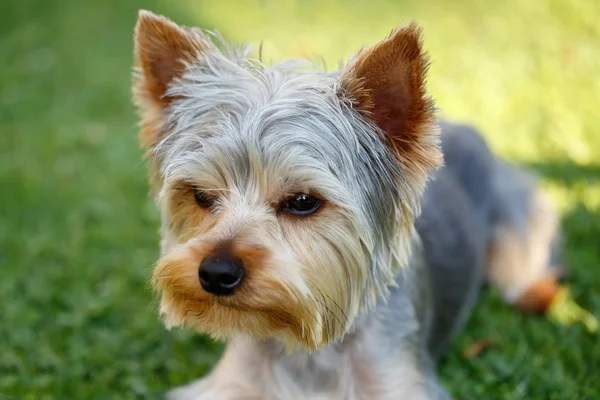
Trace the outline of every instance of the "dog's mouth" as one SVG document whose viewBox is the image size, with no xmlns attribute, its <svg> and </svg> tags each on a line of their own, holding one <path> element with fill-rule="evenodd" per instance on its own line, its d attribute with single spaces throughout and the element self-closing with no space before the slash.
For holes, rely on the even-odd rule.
<svg viewBox="0 0 600 400">
<path fill-rule="evenodd" d="M 159 315 L 161 320 L 168 329 L 179 327 L 190 327 L 198 332 L 207 334 L 217 340 L 226 340 L 237 333 L 262 338 L 272 337 L 281 339 L 290 346 L 299 345 L 308 349 L 317 349 L 326 341 L 321 321 L 316 321 L 314 312 L 309 311 L 307 306 L 294 302 L 284 303 L 284 298 L 274 302 L 267 301 L 263 298 L 261 302 L 255 303 L 250 300 L 245 304 L 246 297 L 240 293 L 230 296 L 217 296 L 204 294 L 200 297 L 194 296 L 186 296 L 182 292 L 173 291 L 168 288 L 163 293 Z"/>
<path fill-rule="evenodd" d="M 226 295 L 211 292 L 203 287 L 198 275 L 198 260 L 189 250 L 168 256 L 159 261 L 154 273 L 153 282 L 155 291 L 161 298 L 159 316 L 167 328 L 188 327 L 198 332 L 207 334 L 217 340 L 226 340 L 237 333 L 261 338 L 276 337 L 288 343 L 296 343 L 308 349 L 317 349 L 332 338 L 333 332 L 322 316 L 328 317 L 313 300 L 311 293 L 269 273 L 263 273 L 262 268 L 255 268 L 248 271 L 243 282 L 233 292 Z"/>
<path fill-rule="evenodd" d="M 246 312 L 251 311 L 250 307 L 244 305 L 235 299 L 235 296 L 222 297 L 220 296 L 213 296 L 212 301 L 221 307 L 241 312 Z"/>
</svg>

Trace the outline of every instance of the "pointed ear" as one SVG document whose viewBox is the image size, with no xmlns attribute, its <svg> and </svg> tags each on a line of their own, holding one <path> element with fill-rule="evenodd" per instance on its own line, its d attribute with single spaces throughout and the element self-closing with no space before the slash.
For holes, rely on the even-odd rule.
<svg viewBox="0 0 600 400">
<path fill-rule="evenodd" d="M 167 89 L 174 79 L 181 77 L 187 65 L 197 59 L 210 45 L 195 31 L 181 27 L 164 17 L 156 15 L 148 11 L 140 10 L 134 36 L 135 56 L 138 72 L 134 82 L 134 96 L 142 108 L 152 108 L 157 111 L 167 108 L 173 99 L 166 95 Z"/>
<path fill-rule="evenodd" d="M 425 82 L 429 59 L 422 49 L 421 32 L 417 25 L 411 24 L 399 28 L 388 37 L 371 47 L 360 51 L 350 62 L 342 74 L 340 84 L 342 95 L 352 101 L 354 107 L 363 113 L 385 133 L 388 143 L 397 156 L 399 161 L 405 172 L 426 176 L 428 169 L 438 167 L 442 162 L 433 101 L 426 91 Z"/>
</svg>

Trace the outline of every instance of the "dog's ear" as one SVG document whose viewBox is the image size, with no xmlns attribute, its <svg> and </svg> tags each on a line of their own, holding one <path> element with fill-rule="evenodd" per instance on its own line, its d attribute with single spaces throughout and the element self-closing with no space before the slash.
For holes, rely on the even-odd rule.
<svg viewBox="0 0 600 400">
<path fill-rule="evenodd" d="M 349 62 L 340 79 L 341 95 L 351 100 L 354 108 L 363 113 L 385 133 L 388 143 L 396 155 L 402 167 L 411 173 L 427 175 L 427 169 L 438 167 L 442 162 L 434 104 L 425 87 L 426 75 L 429 63 L 428 58 L 422 49 L 421 30 L 414 23 L 397 29 L 390 36 L 371 47 L 362 50 Z"/>
<path fill-rule="evenodd" d="M 173 99 L 167 95 L 167 89 L 174 79 L 181 77 L 187 65 L 198 59 L 207 49 L 210 45 L 195 31 L 187 28 L 181 27 L 164 17 L 156 15 L 148 11 L 140 10 L 134 36 L 134 48 L 137 73 L 134 82 L 134 95 L 142 107 L 151 107 L 157 110 L 165 109 Z"/>
<path fill-rule="evenodd" d="M 199 60 L 202 56 L 211 46 L 208 41 L 204 39 L 198 31 L 179 26 L 166 18 L 144 10 L 140 10 L 134 36 L 134 45 L 135 69 L 133 85 L 134 99 L 140 110 L 141 122 L 140 142 L 143 148 L 150 148 L 164 136 L 164 110 L 168 108 L 174 98 L 168 95 L 168 89 L 174 80 L 182 76 L 187 66 Z"/>
</svg>

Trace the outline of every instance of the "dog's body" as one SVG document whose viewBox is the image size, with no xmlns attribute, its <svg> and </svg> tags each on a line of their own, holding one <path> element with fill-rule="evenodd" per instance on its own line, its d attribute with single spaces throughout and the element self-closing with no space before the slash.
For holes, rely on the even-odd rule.
<svg viewBox="0 0 600 400">
<path fill-rule="evenodd" d="M 149 150 L 153 184 L 163 216 L 162 254 L 153 278 L 161 298 L 161 314 L 168 326 L 185 324 L 229 342 L 223 357 L 210 376 L 169 393 L 171 399 L 443 399 L 449 397 L 437 381 L 435 367 L 449 342 L 465 322 L 485 278 L 502 290 L 508 301 L 518 303 L 525 294 L 528 306 L 539 306 L 534 294 L 526 291 L 550 274 L 550 248 L 556 237 L 557 223 L 541 224 L 537 206 L 543 205 L 542 213 L 553 212 L 523 172 L 494 158 L 480 135 L 467 127 L 442 123 L 441 146 L 432 102 L 424 90 L 425 57 L 420 48 L 419 31 L 413 26 L 403 27 L 381 43 L 358 54 L 339 76 L 299 71 L 296 66 L 266 67 L 249 63 L 246 56 L 236 51 L 218 51 L 201 32 L 179 27 L 163 18 L 141 12 L 136 33 L 136 56 L 142 71 L 136 82 L 137 99 L 143 109 L 143 144 Z M 441 166 L 441 147 L 447 166 Z M 505 182 L 522 182 L 515 187 Z"/>
<path fill-rule="evenodd" d="M 480 135 L 469 126 L 441 123 L 443 148 L 446 166 L 438 170 L 434 180 L 430 182 L 422 198 L 422 212 L 416 223 L 417 233 L 409 267 L 399 273 L 387 303 L 382 303 L 373 311 L 358 318 L 349 335 L 317 352 L 298 351 L 290 356 L 275 340 L 259 340 L 247 337 L 231 341 L 220 364 L 212 376 L 171 392 L 172 399 L 236 398 L 265 399 L 442 399 L 450 398 L 438 384 L 435 371 L 436 364 L 454 335 L 460 330 L 476 300 L 490 267 L 489 250 L 495 241 L 501 242 L 504 238 L 496 236 L 498 227 L 507 225 L 526 235 L 531 205 L 535 198 L 536 182 L 529 174 L 494 157 Z M 518 286 L 529 269 L 534 269 L 523 256 L 515 256 L 520 273 L 506 283 L 507 290 Z M 553 241 L 550 255 L 557 261 L 557 243 Z M 548 219 L 556 218 L 551 210 L 546 210 Z M 537 230 L 530 234 L 557 234 Z M 511 265 L 501 264 L 499 268 L 506 269 Z M 550 250 L 549 244 L 544 244 L 544 248 Z M 559 264 L 549 262 L 547 266 Z"/>
</svg>

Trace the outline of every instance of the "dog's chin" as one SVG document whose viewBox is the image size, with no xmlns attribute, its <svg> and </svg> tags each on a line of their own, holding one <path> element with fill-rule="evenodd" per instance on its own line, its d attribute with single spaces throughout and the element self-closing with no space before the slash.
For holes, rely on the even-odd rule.
<svg viewBox="0 0 600 400">
<path fill-rule="evenodd" d="M 288 351 L 301 350 L 314 351 L 338 340 L 349 330 L 359 311 L 360 299 L 365 293 L 350 291 L 348 285 L 337 285 L 340 276 L 348 272 L 338 264 L 338 268 L 309 267 L 310 263 L 262 250 L 244 248 L 238 244 L 237 256 L 244 260 L 245 270 L 243 281 L 228 296 L 218 296 L 204 290 L 199 279 L 199 266 L 206 254 L 210 254 L 210 245 L 194 242 L 175 249 L 160 259 L 155 268 L 152 281 L 155 292 L 160 298 L 160 315 L 168 329 L 175 327 L 187 327 L 221 342 L 240 335 L 253 337 L 261 340 L 273 339 L 283 344 Z M 360 283 L 365 275 L 357 272 L 349 280 Z"/>
<path fill-rule="evenodd" d="M 325 323 L 320 315 L 313 315 L 307 312 L 305 308 L 297 304 L 286 304 L 281 301 L 271 307 L 263 306 L 259 308 L 254 308 L 235 300 L 235 296 L 227 297 L 217 297 L 211 296 L 206 299 L 193 301 L 187 300 L 182 303 L 167 294 L 163 294 L 160 309 L 160 317 L 167 328 L 188 327 L 199 333 L 208 335 L 218 341 L 226 341 L 236 336 L 250 336 L 259 339 L 274 339 L 283 343 L 289 352 L 299 348 L 311 351 L 321 348 L 331 340 L 321 326 Z"/>
<path fill-rule="evenodd" d="M 245 280 L 239 288 L 230 296 L 216 296 L 202 290 L 197 273 L 198 257 L 194 257 L 193 250 L 185 249 L 180 252 L 175 252 L 161 259 L 156 267 L 152 281 L 156 292 L 161 297 L 160 314 L 167 328 L 180 327 L 189 327 L 220 341 L 227 340 L 238 335 L 252 336 L 261 339 L 272 338 L 284 343 L 288 349 L 301 348 L 308 350 L 315 350 L 338 339 L 345 331 L 350 322 L 342 309 L 335 302 L 329 305 L 314 296 L 312 291 L 308 289 L 303 279 L 297 279 L 275 274 L 276 269 L 267 270 L 256 268 L 248 270 Z"/>
</svg>

